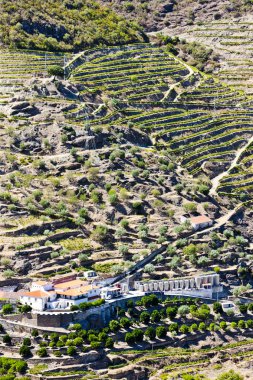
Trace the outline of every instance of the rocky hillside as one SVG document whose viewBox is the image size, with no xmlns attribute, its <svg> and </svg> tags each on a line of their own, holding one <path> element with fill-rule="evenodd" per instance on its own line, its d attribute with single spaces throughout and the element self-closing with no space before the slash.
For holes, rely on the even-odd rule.
<svg viewBox="0 0 253 380">
<path fill-rule="evenodd" d="M 242 16 L 253 12 L 253 5 L 251 0 L 232 0 L 234 1 L 223 0 L 219 1 L 215 0 L 209 1 L 211 0 L 171 0 L 167 1 L 161 0 L 152 0 L 148 1 L 142 0 L 134 0 L 130 1 L 126 0 L 108 0 L 100 2 L 106 4 L 114 9 L 119 14 L 124 15 L 127 19 L 136 20 L 142 25 L 147 32 L 162 30 L 165 27 L 174 27 L 191 25 L 195 23 L 217 20 L 227 18 L 227 19 Z"/>
<path fill-rule="evenodd" d="M 73 50 L 78 51 L 86 47 L 101 45 L 110 45 L 131 43 L 144 40 L 142 34 L 136 23 L 126 21 L 124 17 L 119 16 L 110 9 L 91 0 L 73 1 L 58 1 L 47 0 L 42 2 L 38 0 L 33 0 L 14 2 L 11 0 L 2 0 L 0 10 L 0 43 L 13 48 L 18 48 L 35 49 L 57 51 L 64 51 Z"/>
<path fill-rule="evenodd" d="M 252 135 L 251 102 L 244 93 L 224 85 L 184 63 L 167 48 L 144 43 L 125 47 L 103 48 L 68 57 L 68 81 L 48 76 L 44 66 L 63 63 L 63 55 L 52 53 L 46 56 L 42 53 L 1 51 L 0 111 L 1 119 L 1 181 L 0 196 L 1 218 L 1 263 L 3 277 L 22 276 L 38 277 L 93 268 L 103 275 L 114 275 L 127 269 L 165 242 L 186 236 L 190 233 L 189 223 L 181 223 L 181 216 L 186 213 L 188 217 L 204 213 L 224 228 L 234 212 L 233 206 L 252 199 L 251 186 L 245 188 L 240 179 L 244 172 L 239 172 L 237 182 L 230 171 L 240 157 L 238 151 L 246 154 L 247 142 Z M 179 249 L 192 243 L 185 240 L 178 250 L 167 251 L 163 273 L 157 266 L 155 275 L 162 276 L 179 267 L 175 264 L 178 252 L 182 258 L 179 274 L 188 273 L 189 267 L 195 272 L 210 269 L 217 265 L 226 267 L 226 261 L 211 252 L 215 243 L 206 236 L 206 245 L 198 244 L 190 259 Z M 237 246 L 241 244 L 248 247 L 248 239 L 239 236 L 247 232 L 239 229 L 236 221 L 233 245 L 235 256 L 233 265 L 237 265 L 241 259 Z M 233 178 L 228 188 L 222 187 Z M 226 256 L 226 249 L 221 249 L 222 255 Z M 206 259 L 199 260 L 204 252 Z"/>
</svg>

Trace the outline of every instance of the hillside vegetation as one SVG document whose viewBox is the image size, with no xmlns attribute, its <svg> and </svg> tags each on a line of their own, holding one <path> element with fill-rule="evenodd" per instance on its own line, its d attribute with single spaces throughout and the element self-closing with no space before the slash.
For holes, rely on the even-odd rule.
<svg viewBox="0 0 253 380">
<path fill-rule="evenodd" d="M 92 0 L 63 1 L 57 0 L 47 0 L 42 2 L 38 0 L 33 0 L 14 2 L 10 0 L 1 1 L 0 14 L 0 42 L 12 48 L 22 48 L 61 51 L 80 50 L 86 47 L 97 45 L 110 45 L 130 43 L 143 40 L 139 27 L 135 23 L 126 21 L 123 17 L 117 15 L 107 7 L 103 6 Z"/>
</svg>

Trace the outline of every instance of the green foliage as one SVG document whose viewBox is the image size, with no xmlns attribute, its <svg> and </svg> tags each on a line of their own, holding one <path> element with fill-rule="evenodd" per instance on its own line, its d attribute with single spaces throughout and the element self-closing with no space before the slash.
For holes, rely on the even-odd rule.
<svg viewBox="0 0 253 380">
<path fill-rule="evenodd" d="M 167 334 L 167 330 L 165 326 L 158 326 L 156 329 L 156 335 L 159 339 L 163 339 L 165 338 Z"/>
<path fill-rule="evenodd" d="M 0 20 L 0 28 L 1 40 L 12 48 L 23 48 L 58 51 L 79 50 L 96 45 L 119 45 L 143 40 L 140 29 L 136 24 L 116 15 L 112 10 L 92 0 L 88 1 L 86 0 L 73 2 L 56 0 L 57 1 L 49 0 L 43 5 L 39 0 L 21 0 L 17 3 L 13 3 L 11 0 L 7 0 L 1 3 Z M 29 22 L 29 28 L 26 26 Z"/>
<path fill-rule="evenodd" d="M 143 311 L 140 315 L 140 322 L 145 324 L 147 325 L 149 323 L 150 319 L 150 315 L 147 311 Z"/>
<path fill-rule="evenodd" d="M 243 380 L 243 376 L 240 375 L 233 370 L 231 370 L 227 372 L 222 374 L 217 377 L 217 380 Z"/>
<path fill-rule="evenodd" d="M 28 345 L 23 344 L 20 348 L 19 353 L 23 358 L 26 358 L 30 356 L 31 355 L 31 351 L 30 347 L 26 346 Z"/>
<path fill-rule="evenodd" d="M 156 336 L 156 331 L 154 327 L 151 326 L 147 328 L 144 333 L 145 337 L 146 337 L 151 340 L 154 340 Z"/>
<path fill-rule="evenodd" d="M 4 305 L 3 305 L 2 309 L 2 313 L 5 314 L 9 314 L 13 313 L 13 306 L 10 304 L 6 304 Z"/>
<path fill-rule="evenodd" d="M 8 373 L 10 376 L 18 374 L 24 374 L 27 370 L 28 366 L 26 362 L 22 360 L 12 359 L 1 357 L 0 360 L 0 367 L 1 379 L 3 379 L 6 377 L 2 376 Z M 11 378 L 13 379 L 16 377 L 14 376 Z"/>
<path fill-rule="evenodd" d="M 64 70 L 61 66 L 57 65 L 53 65 L 48 67 L 48 73 L 49 75 L 63 77 L 64 75 Z"/>
</svg>

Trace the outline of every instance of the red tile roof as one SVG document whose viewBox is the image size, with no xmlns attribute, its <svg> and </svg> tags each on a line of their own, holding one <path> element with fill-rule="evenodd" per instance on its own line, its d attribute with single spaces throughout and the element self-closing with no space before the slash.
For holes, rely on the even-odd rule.
<svg viewBox="0 0 253 380">
<path fill-rule="evenodd" d="M 212 220 L 208 217 L 205 215 L 198 215 L 200 216 L 192 217 L 191 218 L 190 217 L 191 223 L 195 224 L 210 223 Z"/>
</svg>

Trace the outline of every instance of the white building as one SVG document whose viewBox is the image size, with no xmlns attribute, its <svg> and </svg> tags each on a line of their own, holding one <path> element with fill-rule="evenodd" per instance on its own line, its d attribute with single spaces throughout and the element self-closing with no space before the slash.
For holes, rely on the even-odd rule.
<svg viewBox="0 0 253 380">
<path fill-rule="evenodd" d="M 121 296 L 121 289 L 118 287 L 106 287 L 101 289 L 101 298 L 106 299 L 111 299 L 116 298 Z"/>
<path fill-rule="evenodd" d="M 97 278 L 98 277 L 96 272 L 92 270 L 84 272 L 84 277 L 88 280 L 92 280 Z"/>
<path fill-rule="evenodd" d="M 198 216 L 189 218 L 190 223 L 193 229 L 196 230 L 202 229 L 207 227 L 212 226 L 213 222 L 210 218 L 205 215 L 200 215 Z M 181 218 L 181 222 L 183 223 L 187 221 L 188 220 L 187 217 L 183 216 Z"/>
<path fill-rule="evenodd" d="M 33 310 L 40 311 L 51 309 L 69 309 L 73 305 L 78 305 L 83 302 L 89 302 L 100 298 L 100 288 L 96 286 L 92 285 L 88 285 L 83 281 L 74 279 L 74 280 L 68 281 L 56 284 L 48 283 L 50 282 L 38 281 L 33 283 L 29 292 L 24 292 L 20 297 L 20 302 L 27 305 L 31 306 Z"/>
</svg>

